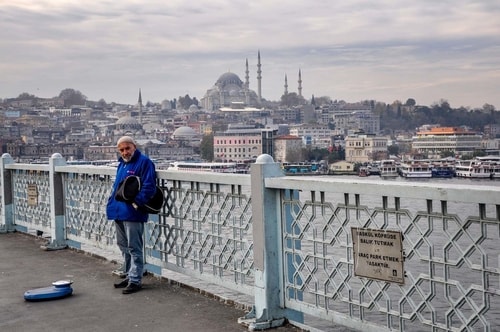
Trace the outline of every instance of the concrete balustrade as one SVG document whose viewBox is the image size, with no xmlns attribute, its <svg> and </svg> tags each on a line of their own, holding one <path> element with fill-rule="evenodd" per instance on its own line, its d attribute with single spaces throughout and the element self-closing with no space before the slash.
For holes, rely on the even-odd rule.
<svg viewBox="0 0 500 332">
<path fill-rule="evenodd" d="M 253 310 L 239 320 L 253 331 L 278 326 L 287 320 L 304 327 L 318 325 L 326 330 L 329 323 L 341 324 L 353 329 L 368 331 L 493 331 L 500 326 L 500 320 L 495 312 L 500 305 L 500 237 L 500 188 L 496 182 L 463 185 L 440 182 L 398 182 L 360 178 L 284 176 L 279 166 L 269 155 L 261 155 L 251 167 L 251 175 L 158 171 L 158 182 L 164 188 L 166 200 L 162 213 L 150 216 L 145 233 L 146 269 L 160 276 L 170 271 L 222 286 L 253 298 Z M 113 223 L 106 219 L 105 206 L 110 193 L 115 171 L 113 167 L 69 166 L 60 154 L 54 154 L 46 165 L 17 164 L 7 153 L 0 160 L 1 191 L 0 233 L 18 231 L 38 234 L 47 238 L 46 250 L 53 250 L 71 247 L 111 257 L 118 256 Z M 383 234 L 386 230 L 402 237 L 402 262 L 392 256 L 363 251 L 357 244 L 356 229 L 364 230 L 360 234 Z M 381 271 L 388 265 L 383 258 L 402 264 L 404 276 L 398 275 L 398 282 L 388 281 Z M 379 267 L 360 273 L 363 264 Z M 360 259 L 371 254 L 374 260 L 368 263 Z M 376 241 L 389 245 L 390 241 Z"/>
</svg>

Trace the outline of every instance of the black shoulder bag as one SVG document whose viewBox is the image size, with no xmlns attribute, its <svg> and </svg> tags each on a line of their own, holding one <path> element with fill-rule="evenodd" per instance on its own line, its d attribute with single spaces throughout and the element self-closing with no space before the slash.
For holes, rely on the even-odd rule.
<svg viewBox="0 0 500 332">
<path fill-rule="evenodd" d="M 129 176 L 121 181 L 115 194 L 115 198 L 117 201 L 121 201 L 129 203 L 133 203 L 136 196 L 139 192 L 141 187 L 141 179 L 137 176 Z M 152 214 L 156 214 L 160 213 L 164 203 L 164 193 L 162 189 L 156 184 L 156 190 L 153 196 L 147 203 L 142 206 L 139 206 L 139 209 L 145 212 Z"/>
</svg>

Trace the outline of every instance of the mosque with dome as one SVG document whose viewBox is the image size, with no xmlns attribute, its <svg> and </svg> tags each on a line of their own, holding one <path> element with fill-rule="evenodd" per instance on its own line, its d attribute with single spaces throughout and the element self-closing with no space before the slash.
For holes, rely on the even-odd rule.
<svg viewBox="0 0 500 332">
<path fill-rule="evenodd" d="M 127 115 L 120 118 L 116 121 L 115 126 L 114 137 L 120 137 L 124 135 L 135 137 L 142 136 L 144 132 L 142 124 L 135 118 L 131 116 Z"/>
<path fill-rule="evenodd" d="M 257 91 L 250 90 L 250 86 L 248 58 L 246 60 L 245 81 L 242 81 L 237 74 L 230 72 L 223 73 L 217 80 L 212 88 L 207 90 L 205 94 L 200 100 L 200 105 L 205 111 L 232 110 L 255 110 L 262 107 L 262 99 L 261 90 L 262 76 L 260 50 L 258 51 L 257 60 Z M 131 111 L 121 117 L 116 121 L 112 135 L 115 142 L 120 136 L 127 135 L 140 139 L 146 139 L 149 123 L 143 124 L 143 109 L 141 91 L 139 89 L 139 98 L 134 111 L 137 116 L 132 116 Z M 185 124 L 177 128 L 170 137 L 174 141 L 193 146 L 199 145 L 202 134 L 196 132 Z M 299 71 L 298 92 L 301 97 L 302 94 L 302 83 L 300 69 Z M 198 110 L 198 106 L 192 105 L 187 113 L 194 113 Z M 288 93 L 288 85 L 286 75 L 284 95 Z"/>
<path fill-rule="evenodd" d="M 261 85 L 262 75 L 260 57 L 260 50 L 258 53 L 257 76 L 258 91 L 256 92 L 250 89 L 248 59 L 246 60 L 245 83 L 235 73 L 229 72 L 222 74 L 218 79 L 213 87 L 209 89 L 200 101 L 203 108 L 209 111 L 214 111 L 224 107 L 259 107 L 262 99 L 261 94 Z"/>
</svg>

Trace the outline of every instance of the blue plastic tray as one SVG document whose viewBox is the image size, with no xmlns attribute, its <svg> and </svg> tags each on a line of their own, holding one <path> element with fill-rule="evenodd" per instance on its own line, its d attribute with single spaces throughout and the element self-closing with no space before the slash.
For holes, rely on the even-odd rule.
<svg viewBox="0 0 500 332">
<path fill-rule="evenodd" d="M 62 298 L 66 297 L 71 295 L 73 291 L 72 286 L 71 288 L 72 281 L 65 280 L 61 280 L 52 283 L 52 286 L 34 289 L 26 291 L 24 295 L 25 300 L 30 301 L 37 301 L 50 300 Z"/>
</svg>

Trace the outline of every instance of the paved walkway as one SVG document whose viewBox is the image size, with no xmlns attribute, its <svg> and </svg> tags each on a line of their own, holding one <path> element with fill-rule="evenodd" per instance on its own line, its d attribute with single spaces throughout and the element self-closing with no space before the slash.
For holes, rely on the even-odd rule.
<svg viewBox="0 0 500 332">
<path fill-rule="evenodd" d="M 246 313 L 233 305 L 228 305 L 212 297 L 205 296 L 188 288 L 171 283 L 166 279 L 148 276 L 144 280 L 144 289 L 135 294 L 123 295 L 119 289 L 114 289 L 113 283 L 118 279 L 110 273 L 118 267 L 112 262 L 72 250 L 44 251 L 39 247 L 46 242 L 38 238 L 20 233 L 0 234 L 0 331 L 21 331 L 25 332 L 36 331 L 145 331 L 149 332 L 160 331 L 178 332 L 209 331 L 247 331 L 246 327 L 238 324 L 237 319 Z M 73 296 L 62 299 L 40 302 L 29 302 L 24 300 L 24 292 L 31 289 L 51 286 L 52 281 L 72 279 Z M 301 331 L 293 326 L 287 326 L 269 330 L 278 332 Z"/>
</svg>

